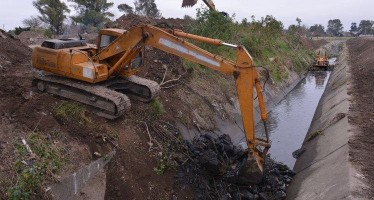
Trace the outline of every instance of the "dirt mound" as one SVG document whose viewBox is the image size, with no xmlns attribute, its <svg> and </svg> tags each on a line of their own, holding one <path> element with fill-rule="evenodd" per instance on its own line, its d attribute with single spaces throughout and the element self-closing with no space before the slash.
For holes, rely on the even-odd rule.
<svg viewBox="0 0 374 200">
<path fill-rule="evenodd" d="M 81 165 L 88 161 L 88 159 L 82 159 L 89 155 L 88 149 L 77 140 L 64 132 L 64 128 L 55 118 L 52 113 L 54 108 L 61 101 L 47 94 L 42 94 L 32 90 L 31 84 L 33 77 L 33 71 L 31 65 L 31 49 L 10 35 L 2 32 L 5 37 L 0 37 L 0 115 L 0 199 L 9 199 L 14 193 L 7 193 L 11 187 L 19 186 L 20 182 L 17 169 L 18 165 L 16 163 L 22 161 L 18 156 L 17 150 L 22 144 L 22 138 L 28 140 L 34 131 L 42 133 L 43 141 L 50 143 L 53 139 L 53 146 L 58 146 L 66 150 L 61 159 L 69 160 L 69 164 L 62 167 L 62 173 L 70 171 Z M 31 195 L 38 199 L 35 195 L 40 197 L 41 193 L 36 194 L 32 193 Z M 30 171 L 35 166 L 30 164 Z M 56 139 L 56 135 L 62 136 Z M 19 189 L 21 193 L 26 191 Z M 41 161 L 35 158 L 34 161 Z"/>
<path fill-rule="evenodd" d="M 43 34 L 33 31 L 22 31 L 18 36 L 22 43 L 26 45 L 34 45 L 41 44 L 46 38 Z"/>
<path fill-rule="evenodd" d="M 313 39 L 305 38 L 301 38 L 301 41 L 304 46 L 311 50 L 315 50 L 328 43 L 325 39 L 311 40 Z"/>
<path fill-rule="evenodd" d="M 350 109 L 349 122 L 357 128 L 356 134 L 351 137 L 349 142 L 350 146 L 350 158 L 353 162 L 363 174 L 365 178 L 360 180 L 366 181 L 369 188 L 358 193 L 356 197 L 363 197 L 363 199 L 369 198 L 374 196 L 374 170 L 374 154 L 372 148 L 374 140 L 374 86 L 373 82 L 374 72 L 374 37 L 363 37 L 349 40 L 347 43 L 349 52 L 352 78 L 352 84 L 350 92 L 352 93 L 353 99 Z"/>
<path fill-rule="evenodd" d="M 167 28 L 174 28 L 184 30 L 193 21 L 177 18 L 167 18 L 169 19 L 164 18 L 158 19 L 154 19 L 142 16 L 134 15 L 135 14 L 130 14 L 128 15 L 124 15 L 117 19 L 115 22 L 108 24 L 108 26 L 113 26 L 124 29 L 129 29 L 129 28 L 137 26 L 141 24 L 145 24 L 158 25 Z"/>
<path fill-rule="evenodd" d="M 4 32 L 1 33 L 5 36 L 5 38 L 1 37 L 0 38 L 0 70 L 4 70 L 8 67 L 12 65 L 17 64 L 15 65 L 22 64 L 28 62 L 31 55 L 31 49 L 21 43 L 20 40 L 16 39 L 11 35 L 8 34 Z"/>
</svg>

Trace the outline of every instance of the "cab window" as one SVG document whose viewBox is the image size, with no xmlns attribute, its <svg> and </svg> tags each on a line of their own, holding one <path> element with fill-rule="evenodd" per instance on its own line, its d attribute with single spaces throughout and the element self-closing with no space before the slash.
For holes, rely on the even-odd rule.
<svg viewBox="0 0 374 200">
<path fill-rule="evenodd" d="M 107 46 L 114 41 L 117 37 L 115 36 L 105 35 L 101 35 L 100 44 L 100 48 L 103 48 Z"/>
</svg>

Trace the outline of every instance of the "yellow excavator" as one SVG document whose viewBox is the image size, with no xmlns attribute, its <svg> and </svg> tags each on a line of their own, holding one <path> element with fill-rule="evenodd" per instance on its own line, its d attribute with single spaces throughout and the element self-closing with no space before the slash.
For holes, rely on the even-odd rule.
<svg viewBox="0 0 374 200">
<path fill-rule="evenodd" d="M 329 63 L 327 53 L 326 51 L 322 52 L 321 51 L 320 49 L 317 54 L 313 63 L 313 67 L 322 68 L 327 68 L 329 67 Z"/>
<path fill-rule="evenodd" d="M 260 80 L 255 65 L 251 56 L 243 46 L 229 44 L 219 40 L 186 33 L 180 30 L 164 29 L 149 25 L 140 25 L 129 30 L 115 29 L 103 29 L 99 31 L 98 41 L 97 45 L 87 44 L 83 38 L 77 39 L 57 39 L 47 40 L 33 49 L 32 58 L 33 67 L 42 71 L 34 79 L 33 84 L 38 90 L 43 91 L 89 105 L 101 116 L 111 119 L 118 117 L 130 109 L 130 101 L 127 95 L 134 96 L 141 101 L 148 102 L 155 98 L 159 94 L 160 87 L 158 83 L 135 75 L 140 69 L 143 62 L 143 47 L 150 46 L 186 59 L 222 73 L 234 76 L 248 149 L 248 161 L 247 174 L 258 174 L 256 170 L 262 172 L 265 157 L 270 147 L 269 138 L 263 139 L 255 137 L 253 109 L 254 97 L 254 88 L 256 88 L 261 114 L 261 119 L 265 122 L 267 118 Z M 226 46 L 236 49 L 237 55 L 236 62 L 204 50 L 190 43 L 186 39 L 218 46 Z"/>
</svg>

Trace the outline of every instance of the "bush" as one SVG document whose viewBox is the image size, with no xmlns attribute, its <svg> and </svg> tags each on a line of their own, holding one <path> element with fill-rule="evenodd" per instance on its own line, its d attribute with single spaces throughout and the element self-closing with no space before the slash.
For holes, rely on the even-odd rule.
<svg viewBox="0 0 374 200">
<path fill-rule="evenodd" d="M 188 32 L 198 35 L 222 40 L 225 42 L 244 45 L 253 58 L 257 65 L 263 65 L 267 67 L 271 73 L 271 78 L 277 83 L 279 83 L 288 76 L 287 71 L 283 66 L 287 66 L 290 70 L 294 68 L 296 72 L 301 72 L 308 67 L 308 63 L 303 60 L 311 56 L 310 52 L 301 45 L 300 38 L 291 32 L 284 33 L 283 28 L 283 24 L 272 16 L 269 15 L 258 20 L 253 17 L 251 22 L 243 19 L 241 23 L 235 22 L 234 16 L 224 16 L 218 12 L 205 9 L 197 9 L 197 17 L 194 23 L 188 27 Z M 218 47 L 212 45 L 197 43 L 197 45 L 215 54 L 218 54 L 235 61 L 236 57 L 236 51 L 231 48 L 222 46 Z M 196 70 L 197 66 L 190 65 L 185 68 Z"/>
</svg>

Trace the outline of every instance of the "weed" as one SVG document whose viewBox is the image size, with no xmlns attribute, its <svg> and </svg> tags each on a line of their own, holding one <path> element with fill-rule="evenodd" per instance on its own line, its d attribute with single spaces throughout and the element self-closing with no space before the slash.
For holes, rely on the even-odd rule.
<svg viewBox="0 0 374 200">
<path fill-rule="evenodd" d="M 312 140 L 318 136 L 321 135 L 323 135 L 323 131 L 322 130 L 318 130 L 320 131 L 317 131 L 313 133 L 308 137 L 307 142 L 311 141 Z"/>
<path fill-rule="evenodd" d="M 33 132 L 27 140 L 31 150 L 35 155 L 31 155 L 25 146 L 21 144 L 15 144 L 15 148 L 16 160 L 15 165 L 17 177 L 16 176 L 17 181 L 16 184 L 8 188 L 8 195 L 9 199 L 28 199 L 35 193 L 40 193 L 42 190 L 43 182 L 47 179 L 51 179 L 52 175 L 57 173 L 62 166 L 63 158 L 59 150 L 54 147 L 52 142 L 50 141 L 39 132 Z"/>
<path fill-rule="evenodd" d="M 63 102 L 53 109 L 53 115 L 58 119 L 63 121 L 66 120 L 76 120 L 81 124 L 83 124 L 90 121 L 85 115 L 86 108 L 80 104 L 75 102 L 63 101 Z"/>
<path fill-rule="evenodd" d="M 152 111 L 152 114 L 155 116 L 159 116 L 165 113 L 166 112 L 164 107 L 162 103 L 159 99 L 160 98 L 157 98 L 155 99 L 150 102 L 150 106 Z"/>
<path fill-rule="evenodd" d="M 165 173 L 168 168 L 169 168 L 171 164 L 171 160 L 170 156 L 171 150 L 167 147 L 170 147 L 170 144 L 168 144 L 167 143 L 166 148 L 164 148 L 157 166 L 153 170 L 157 173 L 155 174 L 161 175 Z"/>
<path fill-rule="evenodd" d="M 154 168 L 154 172 L 155 170 L 156 174 L 161 175 L 165 173 L 169 166 L 168 161 L 169 163 L 169 159 L 164 157 L 162 157 L 159 162 L 158 166 Z"/>
</svg>

